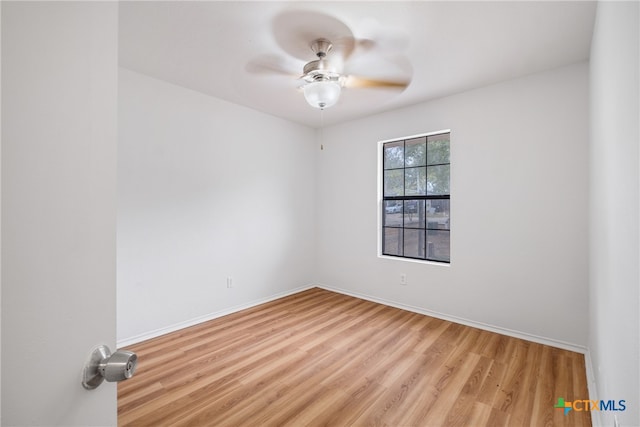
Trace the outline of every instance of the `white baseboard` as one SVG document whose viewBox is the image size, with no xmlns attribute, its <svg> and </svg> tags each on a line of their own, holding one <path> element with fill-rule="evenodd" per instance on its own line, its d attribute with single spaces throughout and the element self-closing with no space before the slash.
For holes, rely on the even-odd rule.
<svg viewBox="0 0 640 427">
<path fill-rule="evenodd" d="M 343 289 L 324 285 L 317 285 L 317 287 L 331 291 L 382 304 L 393 307 L 433 317 L 476 328 L 505 335 L 558 348 L 583 354 L 587 354 L 587 348 L 576 344 L 539 336 L 488 324 L 437 312 L 372 296 L 355 292 L 348 291 Z"/>
<path fill-rule="evenodd" d="M 117 340 L 117 347 L 121 348 L 192 326 L 230 314 L 303 291 L 316 287 L 401 309 L 480 329 L 555 347 L 588 355 L 587 348 L 576 344 L 530 334 L 445 314 L 360 293 L 348 291 L 340 288 L 320 284 L 318 285 L 306 285 L 261 299 L 235 306 L 165 327 L 134 336 Z M 587 364 L 587 372 L 589 383 L 589 396 L 596 396 L 595 390 L 592 394 L 591 384 L 595 388 L 595 380 L 592 369 L 589 374 L 590 358 Z M 590 374 L 593 381 L 589 380 Z"/>
<path fill-rule="evenodd" d="M 585 358 L 586 372 L 588 391 L 590 400 L 599 400 L 598 396 L 596 379 L 595 372 L 591 355 L 589 349 L 585 353 Z M 600 411 L 591 411 L 591 420 L 592 426 L 602 426 L 604 425 L 603 421 L 601 417 Z"/>
<path fill-rule="evenodd" d="M 135 344 L 173 332 L 211 320 L 262 304 L 316 287 L 316 285 L 307 285 L 298 288 L 275 294 L 265 298 L 251 301 L 247 303 L 234 306 L 215 312 L 201 316 L 182 322 L 134 336 L 117 340 L 117 348 L 121 348 Z"/>
</svg>

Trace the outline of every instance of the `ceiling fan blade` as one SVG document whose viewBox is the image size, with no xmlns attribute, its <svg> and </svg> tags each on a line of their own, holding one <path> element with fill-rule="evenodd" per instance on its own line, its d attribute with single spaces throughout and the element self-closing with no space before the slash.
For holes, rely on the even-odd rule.
<svg viewBox="0 0 640 427">
<path fill-rule="evenodd" d="M 372 18 L 365 18 L 360 22 L 358 36 L 366 40 L 374 41 L 376 50 L 383 52 L 403 52 L 409 47 L 409 37 L 407 33 L 404 29 L 385 25 Z"/>
<path fill-rule="evenodd" d="M 344 57 L 349 56 L 354 49 L 355 39 L 352 32 L 347 25 L 337 18 L 320 12 L 307 10 L 288 10 L 274 17 L 272 24 L 274 38 L 279 47 L 290 56 L 298 59 L 307 61 L 313 59 L 313 53 L 310 49 L 311 43 L 318 39 L 328 39 L 333 45 L 334 56 L 338 54 Z"/>
<path fill-rule="evenodd" d="M 410 79 L 404 80 L 393 80 L 375 79 L 363 78 L 350 75 L 351 76 L 346 76 L 344 84 L 345 88 L 384 88 L 402 90 L 406 88 L 410 83 Z"/>
<path fill-rule="evenodd" d="M 246 64 L 245 69 L 248 72 L 252 74 L 273 75 L 283 75 L 291 77 L 296 77 L 299 75 L 299 71 L 294 69 L 289 63 L 282 58 L 275 55 L 262 55 L 251 60 Z"/>
</svg>

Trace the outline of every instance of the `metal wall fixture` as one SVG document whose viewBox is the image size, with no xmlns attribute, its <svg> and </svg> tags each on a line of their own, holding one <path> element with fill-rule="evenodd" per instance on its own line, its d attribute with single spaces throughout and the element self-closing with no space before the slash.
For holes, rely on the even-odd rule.
<svg viewBox="0 0 640 427">
<path fill-rule="evenodd" d="M 84 388 L 89 390 L 97 388 L 105 379 L 108 382 L 115 382 L 125 380 L 130 378 L 134 375 L 137 364 L 137 355 L 133 352 L 121 350 L 112 354 L 109 348 L 105 345 L 100 345 L 92 351 L 84 367 L 82 384 Z"/>
</svg>

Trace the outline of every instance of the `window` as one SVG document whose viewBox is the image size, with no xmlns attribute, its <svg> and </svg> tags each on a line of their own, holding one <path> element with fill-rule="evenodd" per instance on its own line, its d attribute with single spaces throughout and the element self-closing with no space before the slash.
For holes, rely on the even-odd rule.
<svg viewBox="0 0 640 427">
<path fill-rule="evenodd" d="M 448 131 L 382 143 L 382 255 L 450 263 L 450 134 Z"/>
</svg>

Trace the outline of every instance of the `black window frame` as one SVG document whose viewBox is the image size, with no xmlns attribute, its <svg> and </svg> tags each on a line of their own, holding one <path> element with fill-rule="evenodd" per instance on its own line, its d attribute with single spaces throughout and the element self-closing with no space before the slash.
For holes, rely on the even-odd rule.
<svg viewBox="0 0 640 427">
<path fill-rule="evenodd" d="M 450 220 L 451 210 L 450 204 L 451 192 L 450 184 L 451 174 L 451 160 L 450 156 L 451 138 L 451 130 L 445 130 L 436 132 L 384 141 L 380 144 L 381 166 L 381 218 L 379 231 L 381 238 L 381 255 L 386 257 L 438 263 L 447 265 L 451 264 L 451 240 L 450 236 L 451 230 Z M 448 194 L 432 194 L 425 188 L 425 194 L 399 195 L 386 195 L 385 171 L 403 170 L 403 192 L 406 193 L 406 169 L 416 169 L 423 166 L 407 166 L 406 153 L 407 142 L 424 137 L 427 144 L 425 152 L 425 186 L 429 167 L 449 166 L 449 172 L 448 177 L 449 181 Z M 407 226 L 406 222 L 405 208 L 408 202 L 412 201 L 423 202 L 426 206 L 426 201 L 447 201 L 449 217 L 446 224 L 446 229 L 441 228 L 437 222 L 429 222 L 426 213 L 424 219 L 424 228 Z M 447 162 L 429 164 L 428 153 L 428 144 L 429 138 L 436 137 L 446 135 L 449 142 L 449 157 Z M 434 243 L 429 242 L 429 231 L 445 232 L 449 234 L 448 239 L 448 253 L 446 259 L 436 257 L 432 254 L 436 251 L 430 246 Z M 391 144 L 398 144 L 401 141 L 403 145 L 403 166 L 386 168 L 385 147 Z M 406 250 L 404 238 L 407 234 L 406 230 L 422 232 L 424 236 L 420 236 L 423 256 L 413 256 L 405 254 Z M 398 249 L 402 249 L 402 254 L 392 253 L 385 250 L 386 239 L 385 234 L 386 229 L 397 229 L 402 235 L 402 244 L 398 243 Z M 386 210 L 387 202 L 401 203 L 400 214 L 402 221 L 401 225 L 386 225 Z"/>
</svg>

